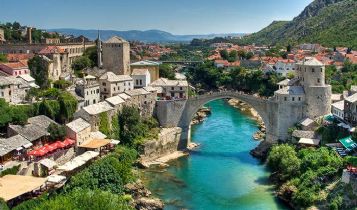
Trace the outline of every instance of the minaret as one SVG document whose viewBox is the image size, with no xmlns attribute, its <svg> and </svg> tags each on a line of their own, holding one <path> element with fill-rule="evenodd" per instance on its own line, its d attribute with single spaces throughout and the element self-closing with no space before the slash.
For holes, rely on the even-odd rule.
<svg viewBox="0 0 357 210">
<path fill-rule="evenodd" d="M 102 68 L 103 65 L 102 60 L 102 43 L 100 37 L 100 31 L 98 30 L 97 42 L 97 64 L 99 68 Z"/>
</svg>

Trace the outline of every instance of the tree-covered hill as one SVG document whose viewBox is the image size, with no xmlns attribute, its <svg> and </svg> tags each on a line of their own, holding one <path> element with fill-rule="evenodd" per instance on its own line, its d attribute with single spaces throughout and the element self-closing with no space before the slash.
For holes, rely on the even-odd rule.
<svg viewBox="0 0 357 210">
<path fill-rule="evenodd" d="M 245 43 L 245 44 L 250 43 L 274 45 L 277 44 L 294 44 L 308 42 L 320 43 L 322 45 L 331 47 L 336 46 L 343 46 L 357 48 L 357 0 L 316 0 L 306 7 L 302 13 L 291 21 L 275 21 L 267 27 L 258 32 L 245 37 L 241 41 Z"/>
</svg>

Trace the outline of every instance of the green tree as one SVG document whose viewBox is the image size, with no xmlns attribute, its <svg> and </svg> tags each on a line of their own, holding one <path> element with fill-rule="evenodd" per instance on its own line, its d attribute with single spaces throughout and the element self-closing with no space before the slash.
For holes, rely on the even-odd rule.
<svg viewBox="0 0 357 210">
<path fill-rule="evenodd" d="M 227 50 L 222 50 L 221 49 L 220 54 L 222 58 L 222 59 L 227 60 L 229 59 L 229 54 Z"/>
<path fill-rule="evenodd" d="M 31 75 L 35 80 L 37 85 L 38 85 L 42 88 L 48 88 L 50 85 L 51 80 L 50 82 L 48 75 L 48 61 L 39 56 L 35 56 L 27 62 L 31 73 Z"/>
<path fill-rule="evenodd" d="M 101 113 L 100 112 L 99 119 L 100 119 L 99 126 L 99 131 L 108 136 L 110 135 L 111 131 L 110 127 L 108 114 L 105 112 Z"/>
<path fill-rule="evenodd" d="M 83 56 L 88 57 L 91 62 L 91 66 L 94 67 L 92 66 L 96 66 L 98 57 L 97 51 L 97 47 L 95 46 L 87 48 L 86 48 L 83 54 Z"/>
<path fill-rule="evenodd" d="M 55 114 L 56 114 L 54 110 L 53 111 L 53 107 L 51 107 L 50 102 L 48 100 L 44 99 L 39 105 L 39 110 L 38 110 L 40 115 L 44 115 L 52 119 L 55 119 Z"/>
<path fill-rule="evenodd" d="M 228 60 L 229 62 L 233 62 L 237 60 L 238 58 L 238 52 L 235 50 L 233 50 L 229 52 L 229 56 Z"/>
<path fill-rule="evenodd" d="M 72 67 L 72 68 L 78 76 L 81 76 L 81 71 L 86 68 L 89 67 L 93 66 L 94 65 L 92 61 L 86 56 L 82 56 L 74 60 L 71 67 Z"/>
<path fill-rule="evenodd" d="M 119 116 L 120 138 L 123 143 L 130 146 L 134 146 L 135 144 L 135 140 L 137 140 L 137 138 L 142 137 L 148 132 L 148 128 L 141 121 L 140 113 L 139 112 L 137 107 L 125 106 L 124 106 L 122 110 L 119 115 Z"/>
<path fill-rule="evenodd" d="M 51 123 L 48 128 L 48 132 L 50 133 L 50 139 L 53 140 L 64 140 L 66 136 L 66 130 L 65 126 L 54 124 L 56 123 Z"/>
<path fill-rule="evenodd" d="M 283 145 L 278 145 L 273 147 L 268 156 L 267 163 L 270 168 L 275 172 L 279 173 L 279 176 L 280 180 L 285 181 L 299 174 L 299 173 L 301 162 L 297 156 L 297 154 L 294 147 L 291 146 L 287 144 L 281 144 Z"/>
<path fill-rule="evenodd" d="M 175 72 L 172 65 L 168 64 L 161 64 L 159 67 L 159 76 L 165 78 L 172 80 L 176 79 L 175 78 Z"/>
<path fill-rule="evenodd" d="M 3 62 L 4 63 L 8 62 L 7 57 L 5 54 L 0 54 L 0 62 Z"/>
</svg>

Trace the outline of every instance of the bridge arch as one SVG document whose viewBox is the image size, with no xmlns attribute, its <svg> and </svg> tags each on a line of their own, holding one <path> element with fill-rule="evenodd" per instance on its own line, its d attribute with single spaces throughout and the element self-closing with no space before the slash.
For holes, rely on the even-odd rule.
<svg viewBox="0 0 357 210">
<path fill-rule="evenodd" d="M 268 99 L 263 99 L 253 95 L 244 94 L 243 92 L 226 91 L 224 92 L 215 92 L 208 94 L 201 95 L 188 99 L 186 103 L 185 111 L 184 111 L 180 121 L 180 126 L 183 130 L 183 140 L 180 147 L 185 148 L 190 142 L 190 125 L 193 118 L 195 114 L 202 106 L 211 101 L 222 99 L 228 99 L 233 98 L 244 102 L 248 104 L 254 108 L 261 117 L 265 125 L 266 129 L 266 140 L 271 140 L 269 141 L 277 140 L 278 136 L 276 131 L 277 113 L 277 105 L 272 101 Z"/>
</svg>

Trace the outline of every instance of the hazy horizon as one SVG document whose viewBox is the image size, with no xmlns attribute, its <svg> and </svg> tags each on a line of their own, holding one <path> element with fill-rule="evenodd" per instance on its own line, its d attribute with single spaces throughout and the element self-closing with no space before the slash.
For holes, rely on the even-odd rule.
<svg viewBox="0 0 357 210">
<path fill-rule="evenodd" d="M 74 1 L 66 0 L 59 1 L 51 0 L 44 1 L 38 0 L 24 0 L 10 1 L 0 0 L 5 10 L 0 13 L 0 22 L 10 22 L 17 21 L 24 25 L 32 26 L 43 29 L 60 29 L 103 30 L 114 30 L 118 31 L 137 30 L 143 31 L 150 30 L 159 30 L 168 32 L 177 35 L 223 34 L 232 33 L 252 33 L 258 31 L 268 25 L 275 20 L 291 20 L 299 14 L 312 0 L 295 0 L 291 1 L 281 0 L 268 1 L 260 0 L 252 0 L 248 2 L 244 0 L 224 0 L 220 1 L 210 0 L 183 0 L 179 1 L 169 0 L 163 2 L 159 0 L 153 0 L 149 1 L 145 0 L 122 1 L 108 0 L 98 2 L 94 0 L 78 0 Z"/>
</svg>

